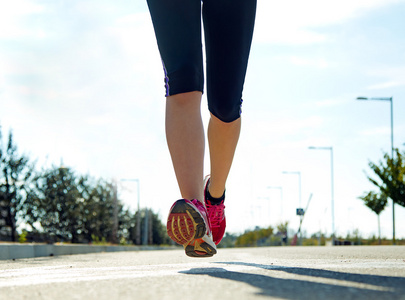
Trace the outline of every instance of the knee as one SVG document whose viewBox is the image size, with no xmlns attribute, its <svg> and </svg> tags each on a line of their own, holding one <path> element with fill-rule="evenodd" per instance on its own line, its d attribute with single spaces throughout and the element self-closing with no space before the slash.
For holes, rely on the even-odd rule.
<svg viewBox="0 0 405 300">
<path fill-rule="evenodd" d="M 188 64 L 186 63 L 181 65 L 176 68 L 172 68 L 172 70 L 165 70 L 165 78 L 166 96 L 177 95 L 175 94 L 185 93 L 193 91 L 198 91 L 203 92 L 204 78 L 202 69 L 198 65 Z"/>
<path fill-rule="evenodd" d="M 237 101 L 231 101 L 224 99 L 220 99 L 223 101 L 209 102 L 209 111 L 216 117 L 220 120 L 224 122 L 229 123 L 234 121 L 240 118 L 241 114 L 242 99 L 241 99 Z"/>
<path fill-rule="evenodd" d="M 168 96 L 167 99 L 167 105 L 171 106 L 172 107 L 176 107 L 179 109 L 185 109 L 195 107 L 199 109 L 200 109 L 201 104 L 202 92 L 198 91 L 193 91 L 191 92 L 179 93 L 174 95 Z"/>
</svg>

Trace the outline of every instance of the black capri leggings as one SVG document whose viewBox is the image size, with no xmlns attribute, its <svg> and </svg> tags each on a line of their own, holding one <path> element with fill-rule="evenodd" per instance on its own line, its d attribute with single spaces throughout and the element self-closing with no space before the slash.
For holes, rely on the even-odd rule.
<svg viewBox="0 0 405 300">
<path fill-rule="evenodd" d="M 200 0 L 147 0 L 165 73 L 165 81 L 166 97 L 177 94 L 194 91 L 204 92 L 204 80 L 201 25 L 201 10 L 203 19 L 205 40 L 207 81 L 207 95 L 209 112 L 224 122 L 231 122 L 239 118 L 241 113 L 242 95 L 252 38 L 256 11 L 256 0 L 203 0 L 203 4 Z"/>
</svg>

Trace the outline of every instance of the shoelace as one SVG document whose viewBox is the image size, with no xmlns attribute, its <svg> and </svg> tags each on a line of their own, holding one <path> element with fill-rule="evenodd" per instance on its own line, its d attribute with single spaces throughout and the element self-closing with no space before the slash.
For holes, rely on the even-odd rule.
<svg viewBox="0 0 405 300">
<path fill-rule="evenodd" d="M 225 206 L 223 203 L 216 205 L 212 205 L 208 203 L 206 203 L 208 214 L 209 212 L 209 217 L 211 224 L 212 227 L 220 227 L 220 223 L 223 219 Z"/>
</svg>

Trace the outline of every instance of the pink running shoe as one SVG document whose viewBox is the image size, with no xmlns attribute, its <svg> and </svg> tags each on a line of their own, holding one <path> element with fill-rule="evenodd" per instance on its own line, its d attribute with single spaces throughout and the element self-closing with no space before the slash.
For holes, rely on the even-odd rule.
<svg viewBox="0 0 405 300">
<path fill-rule="evenodd" d="M 180 199 L 174 203 L 170 210 L 167 222 L 167 232 L 170 238 L 175 242 L 183 246 L 187 255 L 191 257 L 210 257 L 217 253 L 216 246 L 212 239 L 212 234 L 206 208 L 201 202 L 196 199 L 191 201 L 186 199 Z"/>
<path fill-rule="evenodd" d="M 210 220 L 212 233 L 214 244 L 218 245 L 222 239 L 224 235 L 226 226 L 226 220 L 224 210 L 225 210 L 224 199 L 218 204 L 212 204 L 210 200 L 208 199 L 207 194 L 207 190 L 210 179 L 209 175 L 205 177 L 204 186 L 204 193 L 205 205 L 208 212 L 209 222 Z"/>
</svg>

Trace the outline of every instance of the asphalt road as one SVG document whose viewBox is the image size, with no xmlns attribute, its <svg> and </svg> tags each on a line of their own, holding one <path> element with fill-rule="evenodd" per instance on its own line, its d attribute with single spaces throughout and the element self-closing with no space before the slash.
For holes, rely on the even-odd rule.
<svg viewBox="0 0 405 300">
<path fill-rule="evenodd" d="M 204 259 L 187 257 L 182 250 L 145 251 L 133 252 L 105 253 L 0 261 L 0 299 L 115 299 L 234 299 L 385 299 L 405 299 L 405 246 L 380 246 L 370 247 L 341 246 L 339 247 L 282 247 L 219 249 L 219 253 L 212 258 Z"/>
</svg>

